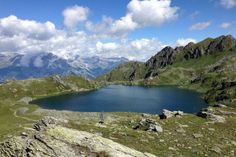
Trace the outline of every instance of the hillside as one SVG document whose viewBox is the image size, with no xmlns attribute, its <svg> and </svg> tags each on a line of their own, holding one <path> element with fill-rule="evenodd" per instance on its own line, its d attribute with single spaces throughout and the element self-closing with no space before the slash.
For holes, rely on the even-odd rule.
<svg viewBox="0 0 236 157">
<path fill-rule="evenodd" d="M 230 105 L 235 105 L 236 97 L 236 59 L 236 40 L 230 35 L 226 36 L 221 36 L 214 39 L 208 38 L 196 44 L 190 43 L 184 47 L 175 47 L 177 48 L 166 47 L 148 60 L 147 62 L 143 63 L 131 62 L 120 65 L 112 71 L 98 78 L 99 81 L 118 82 L 128 82 L 132 84 L 153 85 L 177 85 L 181 87 L 193 89 L 203 93 L 205 100 L 209 103 L 221 102 Z"/>
<path fill-rule="evenodd" d="M 1 113 L 0 122 L 1 126 L 0 127 L 0 141 L 7 136 L 5 135 L 18 133 L 18 131 L 22 130 L 27 126 L 32 125 L 33 120 L 40 118 L 41 115 L 36 116 L 31 113 L 38 107 L 34 105 L 29 105 L 29 102 L 33 100 L 38 98 L 61 94 L 90 90 L 97 88 L 97 85 L 93 82 L 85 79 L 81 77 L 73 76 L 63 77 L 55 76 L 45 78 L 37 79 L 31 79 L 19 81 L 8 81 L 3 84 L 0 84 L 0 115 Z"/>
</svg>

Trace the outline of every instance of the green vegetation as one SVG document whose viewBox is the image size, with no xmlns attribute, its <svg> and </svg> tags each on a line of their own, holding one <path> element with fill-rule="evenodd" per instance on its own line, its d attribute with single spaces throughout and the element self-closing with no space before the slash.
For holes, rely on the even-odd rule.
<svg viewBox="0 0 236 157">
<path fill-rule="evenodd" d="M 208 39 L 196 44 L 190 44 L 183 48 L 171 49 L 173 48 L 167 48 L 162 51 L 145 63 L 137 62 L 130 62 L 119 66 L 111 72 L 96 79 L 96 81 L 89 81 L 81 77 L 72 76 L 64 77 L 55 76 L 39 79 L 32 79 L 20 81 L 8 81 L 0 85 L 0 141 L 11 135 L 19 134 L 23 131 L 30 131 L 34 122 L 44 116 L 52 116 L 59 119 L 67 119 L 68 123 L 64 124 L 66 127 L 98 134 L 122 144 L 140 151 L 152 153 L 158 156 L 235 156 L 236 150 L 236 115 L 236 53 L 236 41 L 229 36 L 225 36 L 214 39 Z M 74 92 L 79 92 L 96 89 L 107 84 L 116 84 L 114 83 L 129 85 L 176 85 L 182 88 L 192 89 L 202 93 L 205 100 L 211 104 L 222 103 L 228 106 L 223 108 L 211 107 L 211 110 L 215 115 L 226 120 L 222 123 L 210 121 L 196 116 L 187 114 L 182 116 L 162 120 L 156 115 L 143 115 L 136 113 L 105 113 L 104 118 L 104 124 L 99 124 L 99 113 L 83 113 L 77 112 L 55 111 L 41 109 L 34 105 L 28 105 L 29 101 L 43 97 Z M 145 131 L 144 129 L 133 129 L 143 119 L 150 119 L 160 124 L 164 131 L 162 132 Z"/>
<path fill-rule="evenodd" d="M 39 79 L 33 79 L 18 81 L 8 81 L 0 85 L 0 142 L 4 139 L 9 135 L 18 134 L 27 128 L 31 128 L 33 123 L 38 119 L 42 118 L 42 115 L 35 115 L 34 112 L 38 107 L 34 105 L 27 104 L 34 99 L 55 95 L 81 91 L 90 90 L 98 88 L 98 84 L 92 81 L 89 81 L 81 77 L 71 76 L 63 77 L 55 76 Z"/>
<path fill-rule="evenodd" d="M 222 109 L 216 108 L 212 108 L 213 110 L 228 113 L 223 115 L 227 121 L 226 123 L 212 123 L 202 118 L 192 115 L 186 115 L 181 117 L 162 120 L 156 115 L 147 115 L 143 116 L 137 113 L 105 113 L 104 116 L 105 117 L 104 124 L 99 124 L 99 113 L 82 113 L 56 112 L 48 111 L 47 115 L 51 115 L 61 118 L 66 117 L 70 119 L 66 126 L 66 127 L 101 135 L 101 136 L 142 152 L 148 152 L 160 156 L 204 156 L 205 154 L 209 156 L 223 156 L 221 155 L 233 156 L 236 149 L 234 141 L 236 141 L 235 127 L 231 127 L 236 125 L 236 116 L 232 113 L 236 112 L 235 108 L 228 108 Z M 133 129 L 143 118 L 151 119 L 157 122 L 162 126 L 164 131 L 160 133 L 142 130 L 140 129 L 137 130 Z M 219 148 L 221 152 L 215 152 L 214 148 Z M 195 134 L 200 134 L 199 137 L 195 137 Z"/>
<path fill-rule="evenodd" d="M 105 81 L 112 82 L 117 80 L 122 81 L 129 81 L 136 80 L 144 78 L 145 74 L 145 67 L 144 63 L 140 62 L 130 62 L 122 64 L 113 70 L 109 73 L 101 76 L 96 79 L 98 81 Z"/>
<path fill-rule="evenodd" d="M 222 103 L 231 106 L 235 106 L 236 96 L 235 92 L 236 90 L 236 52 L 236 40 L 231 36 L 222 36 L 215 39 L 208 38 L 196 44 L 191 43 L 184 47 L 179 47 L 174 49 L 167 47 L 148 60 L 146 63 L 139 63 L 139 66 L 134 66 L 138 64 L 134 62 L 127 63 L 118 67 L 109 73 L 97 79 L 99 81 L 107 81 L 113 83 L 119 83 L 133 85 L 152 85 L 156 86 L 161 85 L 175 85 L 184 88 L 192 89 L 202 93 L 204 98 L 209 104 Z"/>
</svg>

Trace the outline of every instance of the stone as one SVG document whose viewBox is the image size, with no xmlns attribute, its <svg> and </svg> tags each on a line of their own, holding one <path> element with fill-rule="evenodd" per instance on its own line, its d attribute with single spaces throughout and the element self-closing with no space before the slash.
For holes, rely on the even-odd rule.
<svg viewBox="0 0 236 157">
<path fill-rule="evenodd" d="M 163 128 L 158 124 L 150 124 L 149 129 L 149 131 L 162 132 L 163 132 Z"/>
<path fill-rule="evenodd" d="M 25 97 L 21 98 L 18 102 L 28 104 L 33 100 L 31 97 Z"/>
<path fill-rule="evenodd" d="M 141 116 L 144 117 L 149 117 L 151 115 L 144 113 L 142 113 Z"/>
<path fill-rule="evenodd" d="M 182 111 L 172 111 L 174 112 L 164 109 L 163 108 L 163 112 L 160 116 L 160 119 L 167 119 L 173 117 L 177 117 L 185 115 L 184 114 L 184 112 Z"/>
<path fill-rule="evenodd" d="M 21 136 L 26 137 L 29 135 L 25 132 L 23 132 L 22 131 Z"/>
<path fill-rule="evenodd" d="M 226 121 L 224 117 L 217 115 L 214 114 L 212 109 L 211 108 L 209 109 L 204 109 L 197 113 L 197 116 L 210 120 L 214 122 L 224 123 Z"/>
<path fill-rule="evenodd" d="M 23 115 L 29 110 L 27 107 L 22 107 L 18 109 L 17 112 L 18 114 Z"/>
<path fill-rule="evenodd" d="M 218 154 L 222 153 L 221 152 L 221 149 L 219 147 L 215 146 L 210 149 L 210 150 Z"/>
<path fill-rule="evenodd" d="M 140 157 L 154 157 L 156 156 L 147 152 L 143 153 L 123 145 L 106 138 L 104 138 L 99 135 L 67 128 L 59 125 L 61 121 L 51 117 L 46 117 L 37 123 L 37 125 L 45 125 L 43 130 L 29 130 L 29 136 L 23 138 L 20 136 L 15 136 L 10 138 L 6 140 L 0 144 L 0 156 L 5 156 L 36 157 L 34 156 L 41 157 L 46 156 L 57 157 L 55 156 L 66 157 L 91 156 L 91 157 L 96 156 L 122 157 L 131 157 L 135 156 Z"/>
<path fill-rule="evenodd" d="M 223 104 L 215 104 L 213 107 L 226 108 L 227 106 Z"/>
<path fill-rule="evenodd" d="M 143 118 L 137 125 L 132 128 L 135 130 L 144 128 L 146 131 L 160 132 L 163 132 L 163 129 L 159 123 L 153 120 L 149 119 L 147 119 Z"/>
<path fill-rule="evenodd" d="M 235 146 L 236 146 L 236 142 L 235 141 L 231 141 L 231 144 Z"/>
<path fill-rule="evenodd" d="M 177 129 L 176 128 L 176 132 L 181 133 L 185 133 L 185 130 L 181 127 Z"/>
<path fill-rule="evenodd" d="M 201 134 L 196 133 L 192 135 L 195 137 L 193 138 L 202 138 L 204 136 Z"/>
<path fill-rule="evenodd" d="M 34 129 L 38 131 L 42 131 L 43 130 L 47 127 L 52 127 L 57 125 L 58 123 L 58 119 L 57 119 L 53 117 L 44 117 L 44 118 L 40 120 L 34 124 Z"/>
<path fill-rule="evenodd" d="M 160 115 L 161 120 L 162 119 L 166 119 L 170 118 L 174 116 L 173 112 L 169 111 L 170 110 L 163 109 L 163 111 L 162 115 Z"/>
</svg>

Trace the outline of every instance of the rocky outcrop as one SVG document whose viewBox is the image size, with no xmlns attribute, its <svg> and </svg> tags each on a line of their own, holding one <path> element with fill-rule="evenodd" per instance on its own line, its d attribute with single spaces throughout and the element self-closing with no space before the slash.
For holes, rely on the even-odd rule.
<svg viewBox="0 0 236 157">
<path fill-rule="evenodd" d="M 127 81 L 131 81 L 135 80 L 140 79 L 150 78 L 158 75 L 160 70 L 168 66 L 173 64 L 178 61 L 183 61 L 193 59 L 197 59 L 201 57 L 218 53 L 235 50 L 236 46 L 236 40 L 230 35 L 226 35 L 228 36 L 221 36 L 215 39 L 209 38 L 206 39 L 201 42 L 194 44 L 195 43 L 190 43 L 184 47 L 179 47 L 173 48 L 168 46 L 164 48 L 155 55 L 148 60 L 145 64 L 145 71 L 141 72 L 145 73 L 143 78 L 138 77 L 135 75 L 141 76 L 143 75 L 138 74 L 139 70 L 140 69 L 135 68 L 126 66 L 130 70 L 126 69 L 126 71 L 129 71 L 129 75 L 125 75 L 126 77 L 122 81 L 126 80 Z M 116 74 L 117 79 L 113 78 L 115 76 L 113 72 L 111 72 L 109 76 L 109 81 L 119 80 L 120 81 L 118 76 Z M 114 72 L 118 70 L 116 69 L 115 68 Z M 128 65 L 130 64 L 125 64 Z M 126 68 L 121 68 L 124 69 Z"/>
<path fill-rule="evenodd" d="M 142 153 L 133 149 L 129 148 L 125 146 L 112 141 L 112 140 L 101 137 L 101 136 L 82 131 L 75 130 L 63 127 L 64 120 L 58 120 L 54 118 L 50 117 L 46 117 L 34 125 L 35 130 L 27 133 L 22 133 L 21 136 L 13 137 L 0 144 L 0 156 L 5 157 L 19 156 L 22 157 L 46 157 L 44 156 L 53 157 L 69 157 L 86 156 L 95 157 L 99 156 L 129 157 L 154 157 L 154 155 L 147 153 Z"/>
<path fill-rule="evenodd" d="M 183 111 L 171 111 L 164 109 L 163 108 L 163 112 L 160 116 L 160 119 L 167 119 L 172 117 L 176 117 L 184 115 Z"/>
<path fill-rule="evenodd" d="M 158 53 L 154 56 L 149 59 L 146 63 L 146 65 L 147 69 L 148 69 L 146 73 L 145 78 L 156 76 L 158 73 L 157 69 L 159 68 L 163 68 L 169 65 L 173 64 L 176 58 L 177 53 L 181 51 L 182 49 L 182 47 L 177 47 L 179 48 L 174 49 L 168 46 L 163 49 Z"/>
<path fill-rule="evenodd" d="M 163 132 L 163 129 L 159 123 L 153 120 L 149 119 L 147 119 L 143 118 L 138 124 L 133 127 L 134 130 L 139 129 L 147 131 L 159 132 Z"/>
<path fill-rule="evenodd" d="M 205 108 L 207 109 L 202 109 L 201 111 L 197 113 L 197 116 L 207 119 L 214 122 L 223 123 L 226 121 L 224 117 L 217 115 L 214 113 L 213 109 L 209 108 Z"/>
<path fill-rule="evenodd" d="M 22 98 L 17 102 L 22 103 L 29 104 L 33 99 L 34 98 L 28 97 L 24 97 Z"/>
<path fill-rule="evenodd" d="M 221 36 L 215 39 L 207 39 L 197 44 L 191 43 L 190 43 L 184 47 L 177 47 L 174 49 L 168 46 L 163 49 L 154 56 L 149 59 L 145 64 L 147 69 L 145 76 L 145 78 L 153 77 L 154 76 L 158 75 L 158 70 L 164 68 L 169 65 L 172 65 L 176 61 L 178 54 L 182 53 L 183 54 L 183 58 L 182 59 L 180 55 L 180 60 L 184 60 L 195 59 L 199 58 L 205 55 L 213 54 L 218 52 L 231 51 L 236 45 L 236 40 L 230 35 L 226 36 Z"/>
<path fill-rule="evenodd" d="M 68 88 L 72 90 L 73 91 L 78 92 L 79 91 L 79 87 L 74 84 L 63 80 L 59 75 L 54 75 L 56 76 L 52 76 L 52 79 L 58 84 L 66 88 Z"/>
<path fill-rule="evenodd" d="M 199 58 L 200 57 L 204 55 L 214 54 L 214 53 L 227 51 L 231 51 L 236 45 L 236 40 L 230 35 L 226 35 L 228 36 L 221 36 L 215 39 L 207 39 L 198 44 L 190 46 L 188 44 L 184 49 L 185 54 L 184 57 L 186 60 Z"/>
</svg>

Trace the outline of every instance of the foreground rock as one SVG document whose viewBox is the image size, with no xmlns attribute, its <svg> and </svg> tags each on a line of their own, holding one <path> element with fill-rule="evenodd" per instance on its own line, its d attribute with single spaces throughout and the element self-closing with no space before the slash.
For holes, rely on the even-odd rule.
<svg viewBox="0 0 236 157">
<path fill-rule="evenodd" d="M 164 109 L 163 108 L 163 112 L 160 116 L 161 119 L 167 119 L 172 117 L 176 117 L 184 115 L 183 111 L 171 111 Z"/>
<path fill-rule="evenodd" d="M 197 113 L 197 116 L 207 119 L 214 122 L 224 123 L 226 121 L 224 117 L 217 115 L 215 115 L 213 109 L 209 108 L 205 108 L 207 109 L 204 109 Z"/>
<path fill-rule="evenodd" d="M 35 124 L 35 130 L 29 133 L 25 133 L 18 137 L 14 137 L 6 141 L 0 145 L 0 157 L 10 157 L 14 156 L 27 157 L 46 157 L 44 156 L 53 157 L 66 157 L 89 156 L 93 157 L 102 156 L 125 157 L 130 157 L 134 156 L 139 157 L 154 157 L 154 155 L 147 153 L 142 153 L 133 149 L 127 147 L 97 135 L 82 131 L 73 130 L 59 125 L 57 120 L 49 117 L 42 120 Z"/>
<path fill-rule="evenodd" d="M 142 129 L 146 131 L 162 132 L 163 132 L 163 129 L 159 123 L 153 120 L 149 119 L 147 119 L 143 118 L 137 125 L 132 128 L 135 129 Z"/>
</svg>

